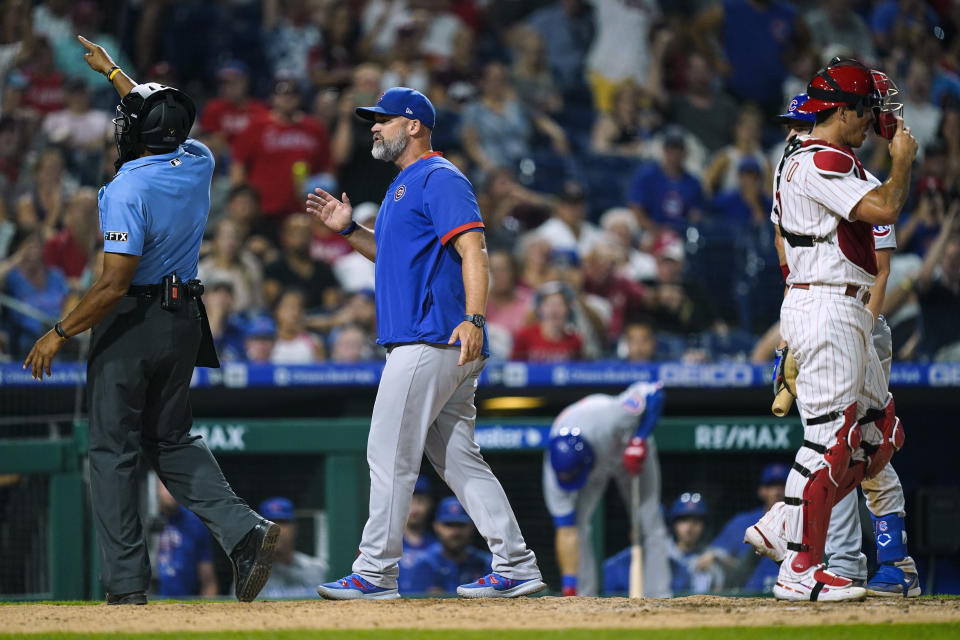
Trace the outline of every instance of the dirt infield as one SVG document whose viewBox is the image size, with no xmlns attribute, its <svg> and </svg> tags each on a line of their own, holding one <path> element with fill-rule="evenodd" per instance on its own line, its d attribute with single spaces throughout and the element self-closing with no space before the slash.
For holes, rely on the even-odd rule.
<svg viewBox="0 0 960 640">
<path fill-rule="evenodd" d="M 281 629 L 374 629 L 378 628 L 469 629 L 670 628 L 888 623 L 960 623 L 960 600 L 871 600 L 861 603 L 787 603 L 766 599 L 731 598 L 699 596 L 666 600 L 632 600 L 621 598 L 570 598 L 546 597 L 529 599 L 469 601 L 450 599 L 405 600 L 388 602 L 332 602 L 318 601 L 233 603 L 229 602 L 152 603 L 146 607 L 123 606 L 17 605 L 0 606 L 0 633 L 77 632 L 81 633 L 258 630 Z"/>
</svg>

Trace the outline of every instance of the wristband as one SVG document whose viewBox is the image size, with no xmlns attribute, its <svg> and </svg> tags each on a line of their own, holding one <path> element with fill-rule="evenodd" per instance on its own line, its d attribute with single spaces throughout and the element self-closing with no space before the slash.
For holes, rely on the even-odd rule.
<svg viewBox="0 0 960 640">
<path fill-rule="evenodd" d="M 120 72 L 120 67 L 114 66 L 105 74 L 109 82 L 113 83 L 112 82 L 116 74 Z"/>
<path fill-rule="evenodd" d="M 785 263 L 780 265 L 781 270 L 783 277 L 785 283 L 788 277 L 790 272 L 788 264 Z"/>
<path fill-rule="evenodd" d="M 577 575 L 573 574 L 574 575 L 562 575 L 562 589 L 570 588 L 577 589 Z"/>
<path fill-rule="evenodd" d="M 62 325 L 59 320 L 54 326 L 54 330 L 57 335 L 64 341 L 68 339 L 68 337 L 64 331 Z"/>
<path fill-rule="evenodd" d="M 358 226 L 358 224 L 352 219 L 349 226 L 343 230 L 338 232 L 338 234 L 345 237 L 348 236 L 355 231 Z"/>
</svg>

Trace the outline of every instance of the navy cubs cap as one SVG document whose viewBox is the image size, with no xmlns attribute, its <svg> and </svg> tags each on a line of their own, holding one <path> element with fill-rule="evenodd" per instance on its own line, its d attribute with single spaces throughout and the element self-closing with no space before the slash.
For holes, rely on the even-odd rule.
<svg viewBox="0 0 960 640">
<path fill-rule="evenodd" d="M 782 463 L 770 463 L 763 468 L 760 484 L 762 485 L 785 484 L 790 471 L 790 467 Z"/>
<path fill-rule="evenodd" d="M 435 125 L 436 115 L 435 108 L 427 97 L 419 91 L 405 87 L 392 87 L 381 95 L 374 107 L 356 107 L 356 115 L 365 120 L 373 121 L 376 114 L 381 114 L 407 117 L 405 118 L 420 120 L 423 125 L 432 130 Z"/>
<path fill-rule="evenodd" d="M 441 500 L 436 511 L 436 521 L 443 524 L 454 523 L 473 524 L 462 505 L 456 497 L 451 496 Z"/>
<path fill-rule="evenodd" d="M 671 524 L 677 519 L 685 517 L 693 517 L 706 518 L 708 514 L 705 502 L 699 492 L 683 492 L 673 503 L 668 514 L 668 518 Z"/>
<path fill-rule="evenodd" d="M 272 497 L 262 502 L 259 508 L 259 512 L 261 516 L 275 522 L 280 521 L 293 521 L 295 518 L 293 503 L 288 498 L 282 497 Z"/>
<path fill-rule="evenodd" d="M 778 121 L 784 124 L 793 124 L 797 122 L 803 122 L 811 125 L 815 124 L 816 117 L 814 113 L 807 113 L 799 109 L 810 99 L 806 93 L 800 93 L 793 98 L 786 111 L 777 117 Z"/>
</svg>

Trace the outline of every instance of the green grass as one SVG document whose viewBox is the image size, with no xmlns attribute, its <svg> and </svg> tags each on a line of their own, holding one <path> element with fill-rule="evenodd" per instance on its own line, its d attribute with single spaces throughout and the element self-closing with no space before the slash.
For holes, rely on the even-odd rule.
<svg viewBox="0 0 960 640">
<path fill-rule="evenodd" d="M 604 629 L 534 630 L 481 631 L 437 630 L 426 631 L 405 629 L 393 630 L 294 630 L 272 631 L 198 632 L 87 634 L 68 633 L 4 635 L 0 633 L 0 638 L 21 638 L 27 640 L 85 640 L 97 638 L 116 640 L 371 640 L 487 640 L 497 637 L 522 640 L 620 640 L 626 638 L 640 638 L 645 640 L 795 640 L 833 638 L 848 640 L 872 640 L 894 631 L 898 637 L 906 637 L 912 640 L 955 640 L 960 632 L 960 624 L 905 624 L 901 625 L 865 625 L 810 627 L 747 627 L 647 630 Z"/>
</svg>

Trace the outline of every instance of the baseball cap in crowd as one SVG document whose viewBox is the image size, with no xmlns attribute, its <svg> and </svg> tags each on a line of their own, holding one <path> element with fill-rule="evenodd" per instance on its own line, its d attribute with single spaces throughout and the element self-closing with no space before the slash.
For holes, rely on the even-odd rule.
<svg viewBox="0 0 960 640">
<path fill-rule="evenodd" d="M 741 172 L 750 171 L 759 174 L 762 170 L 760 162 L 754 156 L 745 156 L 740 161 L 738 165 L 738 173 Z"/>
<path fill-rule="evenodd" d="M 245 337 L 250 338 L 274 338 L 276 331 L 276 327 L 274 321 L 270 318 L 266 316 L 256 316 L 248 323 L 245 329 Z"/>
<path fill-rule="evenodd" d="M 770 463 L 763 468 L 761 476 L 760 485 L 785 484 L 790 470 L 788 465 L 781 463 Z"/>
<path fill-rule="evenodd" d="M 419 475 L 416 482 L 413 493 L 416 494 L 429 494 L 431 491 L 431 483 L 428 477 L 423 475 Z"/>
<path fill-rule="evenodd" d="M 678 262 L 683 262 L 685 254 L 683 244 L 679 237 L 671 234 L 661 234 L 656 241 L 653 248 L 653 254 L 656 259 L 669 259 Z"/>
<path fill-rule="evenodd" d="M 375 105 L 371 107 L 356 107 L 356 115 L 365 120 L 373 121 L 376 114 L 399 116 L 419 120 L 423 125 L 432 130 L 435 126 L 436 116 L 435 108 L 427 97 L 419 91 L 405 87 L 392 87 L 382 94 Z"/>
<path fill-rule="evenodd" d="M 271 497 L 261 503 L 258 510 L 260 515 L 265 518 L 274 522 L 283 521 L 293 521 L 295 518 L 293 503 L 288 498 L 282 497 Z"/>
<path fill-rule="evenodd" d="M 815 123 L 816 117 L 814 113 L 807 113 L 798 110 L 810 99 L 806 93 L 800 93 L 793 98 L 785 113 L 781 114 L 777 117 L 778 121 L 784 124 L 792 124 L 797 121 L 808 123 L 812 125 Z"/>
<path fill-rule="evenodd" d="M 277 95 L 286 94 L 300 94 L 300 88 L 295 78 L 292 77 L 287 74 L 279 74 L 274 81 L 273 89 L 273 93 Z"/>
<path fill-rule="evenodd" d="M 668 518 L 671 523 L 679 518 L 686 517 L 697 517 L 706 518 L 708 514 L 705 502 L 702 496 L 699 492 L 683 492 L 673 503 L 669 511 Z"/>
<path fill-rule="evenodd" d="M 244 76 L 248 75 L 248 69 L 246 64 L 239 60 L 231 60 L 222 64 L 217 71 L 217 77 L 221 79 L 228 77 L 239 76 Z"/>
<path fill-rule="evenodd" d="M 585 200 L 585 193 L 581 184 L 575 181 L 568 180 L 564 182 L 563 186 L 559 195 L 562 200 L 569 202 L 581 202 Z"/>
<path fill-rule="evenodd" d="M 562 268 L 576 268 L 580 266 L 580 260 L 578 252 L 574 249 L 565 248 L 551 249 L 548 259 L 550 265 Z"/>
<path fill-rule="evenodd" d="M 675 125 L 670 125 L 665 127 L 663 133 L 663 146 L 686 147 L 686 135 L 685 131 L 682 127 Z"/>
<path fill-rule="evenodd" d="M 458 523 L 473 524 L 462 505 L 456 497 L 450 496 L 440 501 L 436 510 L 435 520 L 443 524 Z"/>
</svg>

